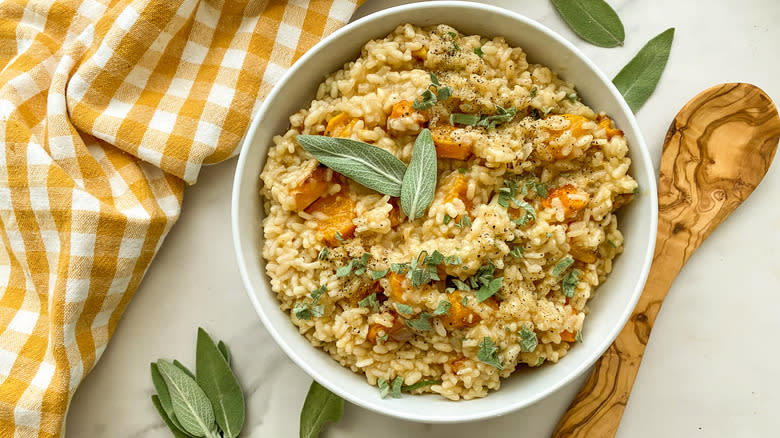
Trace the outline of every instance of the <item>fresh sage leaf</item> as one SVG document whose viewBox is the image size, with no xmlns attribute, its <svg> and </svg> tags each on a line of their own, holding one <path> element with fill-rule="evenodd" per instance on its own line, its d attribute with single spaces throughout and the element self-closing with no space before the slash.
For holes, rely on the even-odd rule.
<svg viewBox="0 0 780 438">
<path fill-rule="evenodd" d="M 390 387 L 388 382 L 385 378 L 381 377 L 377 380 L 377 385 L 379 389 L 380 393 L 380 398 L 384 399 L 388 395 L 390 391 Z"/>
<path fill-rule="evenodd" d="M 181 431 L 177 425 L 172 421 L 176 418 L 164 409 L 158 396 L 153 394 L 151 398 L 155 407 L 162 418 L 171 431 L 175 438 L 191 438 L 192 436 Z"/>
<path fill-rule="evenodd" d="M 479 343 L 480 349 L 478 352 L 478 359 L 482 362 L 492 366 L 499 370 L 503 370 L 503 366 L 498 356 L 498 347 L 492 342 L 490 337 L 484 337 L 482 342 Z"/>
<path fill-rule="evenodd" d="M 443 381 L 440 379 L 430 380 L 422 380 L 414 384 L 410 385 L 404 385 L 400 388 L 402 392 L 410 392 L 422 388 L 429 386 L 436 385 L 440 385 Z"/>
<path fill-rule="evenodd" d="M 205 393 L 192 378 L 174 364 L 164 360 L 158 360 L 157 365 L 158 369 L 165 381 L 170 392 L 174 413 L 184 431 L 196 437 L 214 437 L 215 417 L 211 403 Z"/>
<path fill-rule="evenodd" d="M 426 312 L 420 313 L 418 318 L 409 320 L 406 320 L 406 324 L 411 328 L 416 330 L 423 331 L 431 330 L 432 327 L 429 321 L 432 316 Z"/>
<path fill-rule="evenodd" d="M 405 214 L 412 220 L 421 217 L 432 201 L 434 196 L 437 176 L 437 163 L 436 152 L 430 130 L 426 129 L 422 130 L 416 138 L 409 166 L 403 178 L 401 189 L 401 206 Z"/>
<path fill-rule="evenodd" d="M 670 28 L 650 40 L 624 68 L 618 73 L 613 82 L 633 112 L 638 111 L 654 91 L 666 66 L 669 57 L 674 36 L 675 28 Z"/>
<path fill-rule="evenodd" d="M 401 397 L 401 393 L 403 381 L 402 377 L 398 376 L 393 380 L 392 385 L 391 396 L 394 398 L 399 398 Z"/>
<path fill-rule="evenodd" d="M 503 281 L 503 277 L 499 277 L 490 279 L 487 283 L 482 285 L 475 293 L 478 302 L 482 302 L 489 298 L 495 294 L 500 290 Z"/>
<path fill-rule="evenodd" d="M 558 262 L 556 264 L 553 270 L 553 275 L 559 276 L 574 263 L 574 259 L 568 255 L 562 259 Z"/>
<path fill-rule="evenodd" d="M 225 360 L 228 364 L 229 366 L 231 363 L 231 355 L 229 350 L 227 346 L 223 341 L 219 341 L 218 345 L 217 346 Z"/>
<path fill-rule="evenodd" d="M 344 400 L 319 384 L 315 381 L 313 381 L 308 392 L 300 413 L 300 417 L 299 434 L 300 438 L 315 438 L 319 436 L 322 428 L 327 422 L 338 422 L 342 416 L 344 405 Z"/>
<path fill-rule="evenodd" d="M 196 380 L 195 376 L 187 367 L 177 360 L 173 360 L 173 364 L 180 369 L 190 377 L 194 380 Z"/>
<path fill-rule="evenodd" d="M 445 300 L 441 300 L 438 304 L 438 307 L 434 310 L 433 315 L 436 316 L 445 315 L 449 315 L 450 310 L 452 305 L 449 301 Z"/>
<path fill-rule="evenodd" d="M 179 431 L 183 432 L 183 428 L 176 418 L 173 409 L 170 393 L 164 379 L 160 373 L 156 363 L 151 363 L 150 365 L 153 384 L 157 392 L 157 401 L 164 412 L 165 416 L 161 411 L 161 415 L 166 422 L 169 422 L 175 426 Z"/>
<path fill-rule="evenodd" d="M 538 340 L 535 331 L 531 330 L 524 324 L 520 332 L 518 333 L 521 339 L 520 343 L 521 350 L 524 352 L 530 352 L 534 351 L 538 344 Z"/>
<path fill-rule="evenodd" d="M 240 386 L 221 351 L 204 329 L 199 328 L 198 332 L 196 352 L 196 375 L 198 384 L 211 402 L 216 420 L 225 438 L 236 438 L 244 424 L 245 410 L 244 396 Z"/>
<path fill-rule="evenodd" d="M 562 282 L 562 292 L 566 297 L 573 298 L 575 291 L 575 289 L 579 281 L 579 270 L 573 269 L 564 276 Z"/>
<path fill-rule="evenodd" d="M 451 113 L 449 119 L 451 125 L 459 124 L 464 125 L 475 126 L 480 119 L 480 114 L 478 114 Z"/>
<path fill-rule="evenodd" d="M 406 165 L 388 151 L 366 143 L 349 139 L 314 135 L 299 135 L 295 138 L 303 148 L 310 153 L 321 163 L 361 184 L 382 194 L 397 197 L 401 195 L 401 188 L 406 170 Z"/>
<path fill-rule="evenodd" d="M 622 45 L 625 39 L 625 32 L 623 24 L 614 9 L 603 0 L 551 0 L 554 6 L 565 21 L 575 33 L 583 39 L 595 45 L 608 48 Z"/>
</svg>

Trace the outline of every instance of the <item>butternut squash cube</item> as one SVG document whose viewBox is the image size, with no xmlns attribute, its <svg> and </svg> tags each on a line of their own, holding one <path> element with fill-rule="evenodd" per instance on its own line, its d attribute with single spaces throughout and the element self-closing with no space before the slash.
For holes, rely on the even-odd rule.
<svg viewBox="0 0 780 438">
<path fill-rule="evenodd" d="M 291 193 L 294 198 L 296 211 L 301 211 L 310 205 L 325 193 L 328 189 L 329 183 L 326 179 L 327 173 L 327 169 L 323 166 L 318 166 L 300 183 L 293 189 Z"/>
<path fill-rule="evenodd" d="M 471 145 L 463 143 L 454 132 L 456 129 L 453 125 L 436 125 L 431 131 L 438 158 L 447 158 L 459 160 L 466 160 L 471 155 L 472 151 Z"/>
<path fill-rule="evenodd" d="M 356 204 L 349 195 L 348 190 L 344 189 L 338 193 L 321 198 L 306 209 L 306 212 L 311 214 L 320 213 L 324 215 L 326 219 L 320 221 L 317 227 L 318 237 L 328 245 L 333 246 L 338 245 L 339 241 L 337 235 L 338 232 L 344 240 L 352 237 L 356 227 L 352 221 L 356 216 L 355 210 Z"/>
</svg>

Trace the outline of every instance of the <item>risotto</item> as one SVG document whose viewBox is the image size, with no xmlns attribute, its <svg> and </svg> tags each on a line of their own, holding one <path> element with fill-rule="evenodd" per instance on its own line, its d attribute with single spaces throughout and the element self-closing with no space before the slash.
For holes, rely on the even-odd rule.
<svg viewBox="0 0 780 438">
<path fill-rule="evenodd" d="M 261 176 L 265 214 L 263 255 L 273 291 L 301 334 L 350 370 L 364 374 L 369 384 L 379 386 L 380 395 L 433 392 L 452 400 L 481 398 L 519 368 L 559 362 L 582 338 L 588 300 L 612 270 L 612 261 L 624 246 L 615 211 L 632 200 L 638 184 L 628 174 L 630 163 L 626 138 L 605 113 L 597 113 L 580 101 L 573 83 L 562 80 L 544 65 L 529 64 L 522 49 L 508 45 L 503 39 L 464 35 L 446 24 L 423 29 L 406 23 L 384 38 L 365 43 L 359 58 L 327 77 L 319 86 L 314 101 L 290 117 L 290 129 L 275 138 Z M 416 220 L 407 216 L 398 198 L 377 192 L 321 164 L 296 138 L 303 134 L 360 141 L 388 152 L 405 164 L 411 161 L 416 139 L 424 134 L 432 139 L 436 151 L 433 199 Z"/>
</svg>

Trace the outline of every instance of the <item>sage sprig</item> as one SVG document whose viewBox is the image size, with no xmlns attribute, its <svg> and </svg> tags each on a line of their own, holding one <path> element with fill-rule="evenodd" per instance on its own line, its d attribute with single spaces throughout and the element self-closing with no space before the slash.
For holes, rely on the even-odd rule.
<svg viewBox="0 0 780 438">
<path fill-rule="evenodd" d="M 401 187 L 406 169 L 406 165 L 388 151 L 366 143 L 349 139 L 314 135 L 299 135 L 295 138 L 301 146 L 315 157 L 319 162 L 369 188 L 386 195 L 397 197 L 401 195 Z"/>
<path fill-rule="evenodd" d="M 608 48 L 622 45 L 625 39 L 625 32 L 623 24 L 614 9 L 603 0 L 550 0 L 560 15 L 575 33 L 583 39 L 595 45 Z"/>
<path fill-rule="evenodd" d="M 426 129 L 422 130 L 416 138 L 409 166 L 403 178 L 403 183 L 401 189 L 401 207 L 405 214 L 412 220 L 419 218 L 432 202 L 435 191 L 437 176 L 437 165 L 436 152 L 430 130 Z"/>
<path fill-rule="evenodd" d="M 161 416 L 175 437 L 180 438 L 201 437 L 210 438 L 236 438 L 244 424 L 245 405 L 243 393 L 229 365 L 230 355 L 226 345 L 222 342 L 215 344 L 211 337 L 202 329 L 199 329 L 196 353 L 196 373 L 194 374 L 178 361 L 159 360 L 151 365 L 151 375 L 157 394 L 152 396 L 152 401 Z"/>
<path fill-rule="evenodd" d="M 631 109 L 635 112 L 640 109 L 655 89 L 666 66 L 669 57 L 674 36 L 675 28 L 670 28 L 650 40 L 624 68 L 618 74 L 612 81 L 621 93 Z"/>
<path fill-rule="evenodd" d="M 319 436 L 321 430 L 325 423 L 330 422 L 338 422 L 342 416 L 344 404 L 344 400 L 340 397 L 332 393 L 314 380 L 311 385 L 301 410 L 300 419 L 299 434 L 300 438 L 315 438 Z"/>
</svg>

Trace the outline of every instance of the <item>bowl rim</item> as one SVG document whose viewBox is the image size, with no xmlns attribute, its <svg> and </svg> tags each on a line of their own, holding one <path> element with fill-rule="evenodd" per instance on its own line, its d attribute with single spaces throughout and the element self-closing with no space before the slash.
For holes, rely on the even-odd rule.
<svg viewBox="0 0 780 438">
<path fill-rule="evenodd" d="M 645 140 L 638 125 L 635 115 L 610 79 L 575 45 L 546 26 L 526 16 L 501 7 L 468 1 L 450 1 L 441 1 L 412 3 L 388 8 L 370 14 L 346 25 L 324 38 L 303 54 L 273 87 L 252 119 L 250 126 L 242 141 L 231 196 L 231 227 L 236 260 L 245 290 L 264 326 L 276 343 L 295 364 L 320 384 L 349 402 L 374 412 L 408 421 L 443 424 L 460 423 L 487 419 L 503 415 L 529 406 L 549 396 L 571 382 L 590 368 L 600 358 L 622 330 L 633 311 L 645 285 L 652 261 L 656 242 L 658 205 L 655 172 Z M 470 415 L 460 415 L 456 418 L 439 416 L 434 417 L 382 408 L 379 403 L 369 404 L 340 387 L 334 385 L 321 373 L 309 364 L 287 343 L 269 319 L 254 290 L 243 254 L 244 245 L 252 244 L 243 241 L 239 228 L 239 206 L 240 190 L 248 157 L 249 142 L 254 138 L 269 105 L 274 102 L 282 87 L 276 85 L 283 83 L 305 65 L 307 60 L 318 55 L 321 48 L 355 28 L 361 27 L 407 10 L 440 9 L 451 7 L 479 9 L 487 12 L 506 16 L 536 29 L 564 46 L 598 76 L 617 101 L 638 141 L 631 149 L 641 157 L 643 166 L 649 165 L 648 181 L 642 189 L 650 198 L 650 207 L 654 214 L 650 219 L 647 247 L 629 303 L 618 319 L 621 323 L 616 325 L 587 358 L 562 378 L 534 396 L 488 410 L 483 410 Z M 457 403 L 468 403 L 466 399 Z"/>
</svg>

